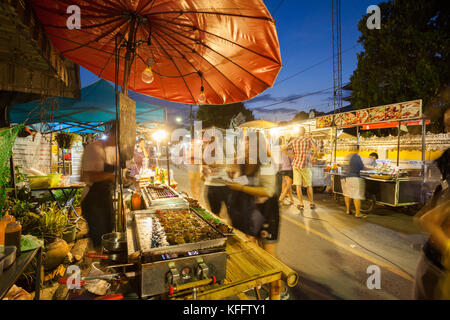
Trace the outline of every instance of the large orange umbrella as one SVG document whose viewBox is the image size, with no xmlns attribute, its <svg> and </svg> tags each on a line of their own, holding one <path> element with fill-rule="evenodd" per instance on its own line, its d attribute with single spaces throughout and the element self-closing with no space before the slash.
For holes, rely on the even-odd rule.
<svg viewBox="0 0 450 320">
<path fill-rule="evenodd" d="M 281 58 L 274 20 L 261 0 L 97 0 L 30 0 L 39 19 L 56 48 L 65 56 L 104 79 L 116 82 L 129 74 L 127 83 L 129 89 L 155 97 L 171 101 L 190 104 L 226 104 L 250 99 L 273 85 L 281 66 Z M 68 29 L 67 23 L 74 25 L 73 7 L 68 11 L 68 6 L 79 6 L 81 29 Z M 119 56 L 119 74 L 115 73 L 115 56 Z M 116 50 L 117 40 L 121 44 L 120 51 Z M 204 99 L 201 94 L 203 88 Z"/>
</svg>

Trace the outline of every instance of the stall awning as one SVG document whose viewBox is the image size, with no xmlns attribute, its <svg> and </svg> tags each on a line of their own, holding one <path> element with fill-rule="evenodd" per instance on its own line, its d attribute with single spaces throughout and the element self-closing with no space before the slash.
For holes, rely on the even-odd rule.
<svg viewBox="0 0 450 320">
<path fill-rule="evenodd" d="M 115 89 L 110 83 L 101 79 L 81 89 L 81 99 L 61 98 L 52 97 L 42 101 L 36 101 L 24 104 L 15 105 L 8 107 L 8 114 L 10 123 L 21 123 L 32 124 L 45 122 L 50 123 L 60 123 L 69 124 L 84 123 L 97 124 L 114 120 L 116 116 Z M 136 100 L 136 119 L 138 123 L 144 123 L 165 122 L 165 108 Z"/>
<path fill-rule="evenodd" d="M 386 128 L 391 128 L 398 127 L 399 123 L 398 121 L 393 121 L 395 122 L 385 122 L 362 125 L 361 128 L 363 130 L 379 129 Z M 411 121 L 402 121 L 401 123 L 402 125 L 411 126 L 415 126 L 422 125 L 422 120 L 415 120 Z M 430 120 L 426 120 L 426 125 L 430 124 Z"/>
</svg>

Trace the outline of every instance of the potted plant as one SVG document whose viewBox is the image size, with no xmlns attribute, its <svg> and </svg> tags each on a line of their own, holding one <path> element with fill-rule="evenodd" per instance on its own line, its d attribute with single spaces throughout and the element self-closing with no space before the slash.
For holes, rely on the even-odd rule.
<svg viewBox="0 0 450 320">
<path fill-rule="evenodd" d="M 81 215 L 82 214 L 81 209 L 81 200 L 83 192 L 83 189 L 78 189 L 74 197 L 72 204 L 75 209 L 76 213 L 79 215 Z"/>
<path fill-rule="evenodd" d="M 50 243 L 59 238 L 62 238 L 62 236 L 67 227 L 69 222 L 66 216 L 60 209 L 56 202 L 51 202 L 42 204 L 40 211 L 39 224 L 37 228 L 37 232 L 40 238 L 44 239 L 45 243 Z"/>
<path fill-rule="evenodd" d="M 69 220 L 62 235 L 62 239 L 66 241 L 67 243 L 75 241 L 76 237 L 77 230 L 77 226 L 75 222 L 75 219 L 69 219 Z"/>
<path fill-rule="evenodd" d="M 71 149 L 73 145 L 73 144 L 78 138 L 77 134 L 62 131 L 55 135 L 55 139 L 57 142 L 59 148 L 64 149 Z"/>
</svg>

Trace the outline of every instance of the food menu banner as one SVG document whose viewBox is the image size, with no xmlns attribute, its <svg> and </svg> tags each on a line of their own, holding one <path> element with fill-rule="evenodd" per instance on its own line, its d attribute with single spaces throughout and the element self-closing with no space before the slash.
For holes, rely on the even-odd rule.
<svg viewBox="0 0 450 320">
<path fill-rule="evenodd" d="M 336 126 L 339 127 L 353 126 L 374 123 L 390 121 L 396 121 L 416 119 L 422 117 L 422 100 L 413 100 L 415 101 L 410 101 L 364 109 L 320 117 L 316 118 L 316 128 L 324 128 Z"/>
</svg>

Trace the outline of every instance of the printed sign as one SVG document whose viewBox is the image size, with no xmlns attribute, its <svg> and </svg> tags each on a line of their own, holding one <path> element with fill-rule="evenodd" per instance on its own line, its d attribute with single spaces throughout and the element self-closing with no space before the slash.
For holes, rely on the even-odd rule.
<svg viewBox="0 0 450 320">
<path fill-rule="evenodd" d="M 344 127 L 389 121 L 394 121 L 416 119 L 422 117 L 422 100 L 411 101 L 376 107 L 335 114 L 316 118 L 316 129 L 336 126 L 337 127 Z"/>
<path fill-rule="evenodd" d="M 38 133 L 34 136 L 29 136 L 25 138 L 17 137 L 13 149 L 13 155 L 15 164 L 24 168 L 32 168 L 36 169 L 45 173 L 51 173 L 51 146 L 50 142 L 51 136 L 50 134 L 43 135 Z"/>
<path fill-rule="evenodd" d="M 135 101 L 121 93 L 119 93 L 119 125 L 120 143 L 119 147 L 120 151 L 120 162 L 122 167 L 125 167 L 125 162 L 132 159 L 134 155 L 135 142 L 136 138 L 136 105 Z"/>
</svg>

